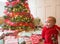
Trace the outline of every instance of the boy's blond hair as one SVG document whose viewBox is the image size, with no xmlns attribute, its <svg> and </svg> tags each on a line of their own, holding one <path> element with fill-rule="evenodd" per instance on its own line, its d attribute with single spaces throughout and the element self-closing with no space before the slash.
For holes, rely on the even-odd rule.
<svg viewBox="0 0 60 44">
<path fill-rule="evenodd" d="M 52 16 L 50 16 L 46 18 L 52 18 L 55 23 L 56 23 L 56 18 Z"/>
</svg>

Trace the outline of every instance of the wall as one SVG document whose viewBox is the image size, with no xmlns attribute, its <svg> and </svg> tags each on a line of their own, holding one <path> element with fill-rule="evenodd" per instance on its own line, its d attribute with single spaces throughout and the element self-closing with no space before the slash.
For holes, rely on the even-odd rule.
<svg viewBox="0 0 60 44">
<path fill-rule="evenodd" d="M 60 17 L 59 14 L 60 16 L 60 0 L 29 0 L 29 7 L 30 5 L 31 13 L 32 13 L 34 17 L 38 17 L 41 18 L 42 22 L 44 23 L 46 18 L 49 16 L 53 16 L 56 17 L 57 21 L 57 24 L 60 25 L 60 19 L 59 21 Z"/>
<path fill-rule="evenodd" d="M 44 24 L 46 17 L 51 16 L 52 16 L 56 17 L 57 21 L 57 24 L 60 25 L 60 19 L 59 21 L 60 17 L 59 14 L 60 16 L 60 0 L 28 0 L 30 9 L 32 14 L 34 17 L 38 17 L 41 18 L 41 19 Z M 4 8 L 5 3 L 0 1 L 0 16 L 1 16 L 5 15 L 3 14 Z"/>
<path fill-rule="evenodd" d="M 0 1 L 0 16 L 1 18 L 4 14 L 3 11 L 4 13 L 4 9 L 5 3 Z"/>
</svg>

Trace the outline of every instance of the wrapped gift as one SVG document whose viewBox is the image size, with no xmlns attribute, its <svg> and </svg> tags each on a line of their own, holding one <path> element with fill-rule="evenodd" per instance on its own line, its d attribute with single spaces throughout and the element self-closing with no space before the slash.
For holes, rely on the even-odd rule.
<svg viewBox="0 0 60 44">
<path fill-rule="evenodd" d="M 19 44 L 25 43 L 26 44 L 31 44 L 31 41 L 29 37 L 27 36 L 23 36 L 19 38 Z"/>
<path fill-rule="evenodd" d="M 4 40 L 2 38 L 0 41 L 0 44 L 4 44 Z"/>
<path fill-rule="evenodd" d="M 3 32 L 3 30 L 0 26 L 0 32 Z"/>
<path fill-rule="evenodd" d="M 5 43 L 4 41 L 4 44 L 18 44 L 18 39 L 13 36 L 6 36 L 4 39 Z"/>
<path fill-rule="evenodd" d="M 13 36 L 17 37 L 18 33 L 18 30 L 4 30 L 4 34 L 6 34 L 6 36 Z"/>
<path fill-rule="evenodd" d="M 31 37 L 32 44 L 39 44 L 40 42 L 41 37 L 40 36 L 39 34 L 33 34 Z"/>
<path fill-rule="evenodd" d="M 32 44 L 30 37 L 24 37 L 24 39 L 26 43 L 27 44 Z"/>
<path fill-rule="evenodd" d="M 18 39 L 18 43 L 21 44 L 25 41 L 24 38 L 22 38 L 22 37 Z"/>
</svg>

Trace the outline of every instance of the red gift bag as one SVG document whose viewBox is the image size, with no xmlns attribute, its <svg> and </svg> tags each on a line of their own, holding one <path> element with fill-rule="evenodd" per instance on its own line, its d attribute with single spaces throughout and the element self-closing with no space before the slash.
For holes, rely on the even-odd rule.
<svg viewBox="0 0 60 44">
<path fill-rule="evenodd" d="M 31 37 L 32 44 L 39 44 L 40 42 L 41 37 L 40 36 L 39 34 L 33 34 Z"/>
</svg>

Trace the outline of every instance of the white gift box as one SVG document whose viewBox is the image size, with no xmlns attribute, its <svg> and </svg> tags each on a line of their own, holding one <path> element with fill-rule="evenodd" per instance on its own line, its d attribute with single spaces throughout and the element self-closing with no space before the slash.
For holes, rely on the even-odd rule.
<svg viewBox="0 0 60 44">
<path fill-rule="evenodd" d="M 19 44 L 21 44 L 24 40 L 25 42 L 24 38 L 19 38 L 18 40 Z"/>
<path fill-rule="evenodd" d="M 19 41 L 19 44 L 20 44 L 25 41 L 26 44 L 31 44 L 31 41 L 29 37 L 23 37 L 25 36 L 21 37 L 20 37 L 18 41 Z"/>
<path fill-rule="evenodd" d="M 10 33 L 14 33 L 14 31 L 10 30 L 4 30 L 4 34 Z"/>
<path fill-rule="evenodd" d="M 27 32 L 23 31 L 19 33 L 18 36 L 29 36 L 29 38 L 32 34 L 32 32 Z"/>
<path fill-rule="evenodd" d="M 6 36 L 4 40 L 5 41 L 4 44 L 18 44 L 18 39 L 13 36 Z"/>
</svg>

